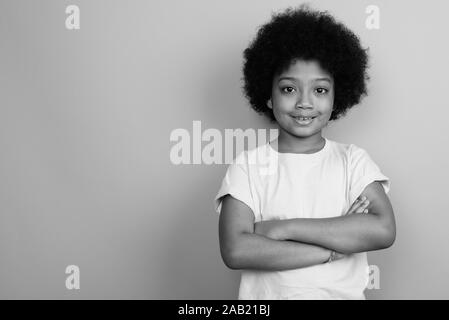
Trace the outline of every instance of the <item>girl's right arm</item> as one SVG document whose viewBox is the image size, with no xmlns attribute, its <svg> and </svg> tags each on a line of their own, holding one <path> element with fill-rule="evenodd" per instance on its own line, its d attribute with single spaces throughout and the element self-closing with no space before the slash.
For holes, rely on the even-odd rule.
<svg viewBox="0 0 449 320">
<path fill-rule="evenodd" d="M 318 246 L 299 242 L 274 240 L 254 233 L 254 215 L 251 209 L 247 205 L 228 194 L 222 198 L 222 207 L 219 220 L 219 234 L 221 254 L 224 262 L 229 268 L 234 269 L 273 270 L 284 270 L 302 268 L 324 263 L 329 259 L 331 250 Z"/>
</svg>

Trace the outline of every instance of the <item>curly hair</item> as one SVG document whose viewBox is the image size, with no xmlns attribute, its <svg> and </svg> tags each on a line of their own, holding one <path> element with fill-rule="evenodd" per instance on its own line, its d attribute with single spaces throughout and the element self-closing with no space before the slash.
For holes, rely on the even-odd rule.
<svg viewBox="0 0 449 320">
<path fill-rule="evenodd" d="M 335 120 L 346 114 L 347 110 L 360 102 L 363 97 L 367 95 L 366 83 L 369 78 L 367 73 L 368 61 L 367 49 L 362 48 L 358 37 L 342 23 L 338 22 L 327 12 L 314 11 L 304 5 L 294 9 L 290 7 L 281 13 L 272 13 L 271 21 L 260 27 L 255 37 L 244 51 L 243 78 L 243 88 L 244 94 L 253 109 L 260 114 L 265 114 L 273 123 L 275 119 L 272 109 L 268 108 L 266 103 L 271 97 L 272 82 L 274 76 L 286 70 L 292 62 L 298 59 L 305 60 L 314 60 L 333 77 L 335 91 L 333 110 L 329 121 Z"/>
</svg>

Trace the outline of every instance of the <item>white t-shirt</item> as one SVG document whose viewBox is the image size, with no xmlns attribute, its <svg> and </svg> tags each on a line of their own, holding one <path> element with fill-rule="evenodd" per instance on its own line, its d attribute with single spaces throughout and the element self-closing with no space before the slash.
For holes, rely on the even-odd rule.
<svg viewBox="0 0 449 320">
<path fill-rule="evenodd" d="M 215 210 L 220 214 L 222 197 L 228 194 L 245 203 L 253 211 L 256 222 L 266 220 L 300 218 L 324 218 L 344 215 L 349 209 L 351 205 L 360 195 L 367 185 L 374 181 L 380 181 L 387 194 L 390 188 L 390 181 L 381 171 L 365 150 L 353 144 L 342 144 L 325 138 L 325 145 L 320 151 L 310 154 L 280 153 L 275 150 L 270 142 L 248 151 L 241 152 L 229 166 L 215 200 Z M 364 291 L 369 279 L 367 257 L 366 252 L 353 254 L 336 261 L 299 269 L 276 271 L 244 270 L 242 272 L 238 299 L 365 299 Z"/>
</svg>

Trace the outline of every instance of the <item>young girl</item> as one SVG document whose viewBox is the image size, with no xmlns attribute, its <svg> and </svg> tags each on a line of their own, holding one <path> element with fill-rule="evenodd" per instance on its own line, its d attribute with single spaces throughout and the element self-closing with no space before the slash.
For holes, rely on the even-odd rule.
<svg viewBox="0 0 449 320">
<path fill-rule="evenodd" d="M 220 214 L 219 225 L 220 248 L 224 262 L 231 269 L 243 269 L 238 299 L 365 299 L 364 292 L 368 279 L 367 251 L 383 249 L 391 246 L 395 239 L 395 222 L 393 210 L 388 197 L 390 182 L 364 149 L 352 144 L 337 143 L 322 136 L 322 130 L 328 123 L 342 116 L 366 94 L 367 54 L 354 34 L 326 12 L 317 12 L 302 6 L 274 15 L 270 22 L 260 28 L 256 37 L 244 52 L 244 91 L 253 109 L 277 122 L 279 133 L 278 138 L 254 149 L 240 153 L 229 167 L 215 200 L 216 210 Z M 260 170 L 268 163 L 273 170 Z"/>
</svg>

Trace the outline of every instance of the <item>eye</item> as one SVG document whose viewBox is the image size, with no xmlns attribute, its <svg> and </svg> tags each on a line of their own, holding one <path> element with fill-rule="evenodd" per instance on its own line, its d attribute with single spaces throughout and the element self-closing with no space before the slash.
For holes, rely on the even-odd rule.
<svg viewBox="0 0 449 320">
<path fill-rule="evenodd" d="M 325 88 L 319 87 L 320 88 L 316 88 L 316 92 L 319 94 L 325 94 L 329 92 L 329 90 Z"/>
<path fill-rule="evenodd" d="M 289 86 L 281 88 L 282 92 L 287 93 L 292 93 L 296 90 L 292 87 Z"/>
<path fill-rule="evenodd" d="M 325 88 L 320 87 L 316 89 L 316 92 L 320 94 L 324 94 L 328 92 L 329 90 Z"/>
</svg>

